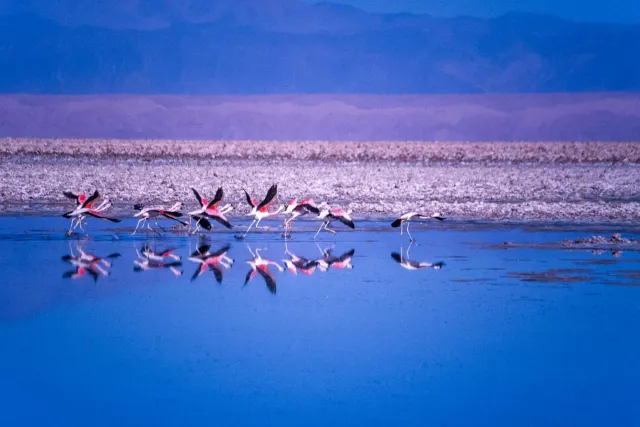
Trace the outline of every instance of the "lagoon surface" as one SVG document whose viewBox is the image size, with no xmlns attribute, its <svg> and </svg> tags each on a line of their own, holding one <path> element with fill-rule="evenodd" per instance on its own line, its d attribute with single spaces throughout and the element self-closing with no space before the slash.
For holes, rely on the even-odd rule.
<svg viewBox="0 0 640 427">
<path fill-rule="evenodd" d="M 0 222 L 0 343 L 0 424 L 8 426 L 249 425 L 313 425 L 640 426 L 640 252 L 499 247 L 503 242 L 546 243 L 595 234 L 575 229 L 467 224 L 411 226 L 414 244 L 384 223 L 357 222 L 358 230 L 321 235 L 315 243 L 312 230 L 297 232 L 285 243 L 279 231 L 254 233 L 241 242 L 230 233 L 211 233 L 205 238 L 169 233 L 130 235 L 133 219 L 114 226 L 89 220 L 90 239 L 65 236 L 68 223 L 60 217 L 8 216 Z M 251 275 L 257 257 L 279 263 Z M 311 261 L 292 271 L 282 261 L 302 257 Z M 409 271 L 397 261 L 425 262 L 424 268 Z M 637 231 L 621 229 L 623 235 L 638 238 Z"/>
</svg>

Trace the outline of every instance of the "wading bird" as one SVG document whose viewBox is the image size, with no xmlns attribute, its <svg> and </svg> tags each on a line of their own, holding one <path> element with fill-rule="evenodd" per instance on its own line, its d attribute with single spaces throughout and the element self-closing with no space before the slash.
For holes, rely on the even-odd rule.
<svg viewBox="0 0 640 427">
<path fill-rule="evenodd" d="M 287 232 L 293 220 L 300 216 L 303 216 L 312 213 L 317 215 L 320 214 L 320 209 L 326 205 L 326 202 L 323 202 L 318 205 L 310 198 L 306 198 L 298 202 L 297 198 L 292 198 L 284 207 L 284 214 L 291 215 L 284 222 L 285 231 L 284 232 L 283 237 L 287 237 Z"/>
<path fill-rule="evenodd" d="M 230 229 L 233 227 L 224 215 L 229 212 L 234 208 L 229 204 L 219 209 L 218 208 L 224 197 L 223 188 L 219 187 L 213 200 L 207 203 L 207 199 L 201 197 L 199 193 L 192 187 L 192 190 L 201 207 L 187 214 L 196 220 L 196 226 L 192 234 L 195 234 L 201 226 L 209 231 L 212 227 L 208 219 L 212 219 Z"/>
<path fill-rule="evenodd" d="M 333 221 L 338 221 L 353 229 L 355 228 L 353 221 L 350 216 L 352 210 L 345 211 L 339 208 L 333 209 L 327 206 L 321 211 L 317 218 L 323 220 L 323 222 L 314 237 L 314 241 L 322 229 L 330 232 L 335 235 L 336 231 L 328 227 Z"/>
<path fill-rule="evenodd" d="M 146 223 L 149 230 L 157 232 L 150 227 L 149 219 L 153 219 L 155 224 L 162 230 L 165 231 L 158 223 L 158 219 L 162 218 L 162 217 L 176 221 L 186 227 L 187 223 L 177 218 L 183 215 L 180 211 L 182 204 L 181 202 L 177 202 L 171 208 L 166 209 L 162 206 L 145 207 L 141 204 L 134 205 L 134 209 L 138 211 L 134 216 L 140 218 L 132 235 L 135 235 L 141 223 L 144 228 L 144 223 Z"/>
<path fill-rule="evenodd" d="M 408 235 L 411 242 L 415 241 L 410 234 L 409 230 L 409 226 L 412 221 L 416 221 L 422 219 L 435 219 L 439 221 L 444 221 L 445 217 L 441 216 L 438 212 L 431 215 L 422 213 L 414 212 L 410 212 L 405 214 L 404 214 L 391 223 L 391 226 L 395 228 L 400 227 L 400 234 L 402 235 L 403 224 L 406 223 L 406 231 Z"/>
<path fill-rule="evenodd" d="M 243 189 L 248 203 L 252 208 L 252 211 L 247 215 L 255 217 L 254 219 L 242 237 L 243 239 L 255 223 L 255 227 L 259 229 L 259 224 L 261 220 L 267 217 L 275 215 L 283 209 L 283 205 L 273 212 L 268 212 L 268 209 L 275 199 L 277 194 L 277 185 L 273 184 L 269 189 L 263 201 L 258 204 L 255 199 L 251 198 L 247 191 Z"/>
<path fill-rule="evenodd" d="M 83 194 L 79 194 L 68 192 L 62 193 L 71 198 L 75 197 L 78 204 L 75 209 L 62 215 L 63 217 L 72 219 L 70 227 L 67 234 L 71 234 L 72 230 L 78 227 L 84 232 L 87 233 L 82 226 L 82 222 L 89 216 L 117 223 L 122 221 L 119 219 L 104 216 L 100 213 L 111 207 L 111 203 L 109 199 L 105 199 L 98 207 L 93 207 L 96 201 L 100 196 L 98 191 L 96 189 L 91 196 L 87 197 Z M 74 219 L 76 224 L 74 227 Z"/>
</svg>

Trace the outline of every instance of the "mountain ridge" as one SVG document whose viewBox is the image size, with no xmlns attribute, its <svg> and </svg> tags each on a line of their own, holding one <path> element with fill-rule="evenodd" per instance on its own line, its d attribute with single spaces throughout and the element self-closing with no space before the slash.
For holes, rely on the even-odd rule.
<svg viewBox="0 0 640 427">
<path fill-rule="evenodd" d="M 104 3 L 90 14 L 67 0 L 57 9 L 44 0 L 28 0 L 22 8 L 5 8 L 0 14 L 0 59 L 5 65 L 0 83 L 1 93 L 155 93 L 178 94 L 382 93 L 392 94 L 635 91 L 640 90 L 640 25 L 574 22 L 543 15 L 512 13 L 490 19 L 468 17 L 448 18 L 408 14 L 377 14 L 327 2 L 309 5 L 293 0 L 278 2 L 252 0 L 213 2 L 165 0 L 163 9 L 145 13 L 143 1 Z"/>
</svg>

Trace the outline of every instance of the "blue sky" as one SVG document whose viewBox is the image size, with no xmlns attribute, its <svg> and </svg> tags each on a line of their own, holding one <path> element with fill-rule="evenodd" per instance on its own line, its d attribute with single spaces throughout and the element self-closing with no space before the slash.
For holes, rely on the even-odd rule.
<svg viewBox="0 0 640 427">
<path fill-rule="evenodd" d="M 401 12 L 426 13 L 438 16 L 446 16 L 467 15 L 487 17 L 500 15 L 510 11 L 521 11 L 548 14 L 579 21 L 595 21 L 640 23 L 640 0 L 332 0 L 333 2 L 351 5 L 370 11 L 383 12 Z M 305 0 L 309 2 L 315 2 L 318 0 Z"/>
</svg>

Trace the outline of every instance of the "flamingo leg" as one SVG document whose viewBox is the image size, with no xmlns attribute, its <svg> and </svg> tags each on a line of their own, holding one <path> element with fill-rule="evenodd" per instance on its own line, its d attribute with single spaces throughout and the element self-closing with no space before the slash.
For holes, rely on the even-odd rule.
<svg viewBox="0 0 640 427">
<path fill-rule="evenodd" d="M 256 221 L 255 218 L 248 228 L 244 234 L 243 237 L 246 237 L 247 234 Z"/>
<path fill-rule="evenodd" d="M 407 222 L 407 228 L 406 230 L 410 240 L 410 242 L 414 242 L 415 241 L 412 237 L 409 231 L 409 228 L 410 222 Z"/>
<path fill-rule="evenodd" d="M 314 236 L 314 240 L 315 240 L 320 232 L 326 225 L 326 222 L 327 221 L 323 222 Z"/>
<path fill-rule="evenodd" d="M 84 229 L 82 226 L 82 220 L 78 220 L 80 221 L 77 221 L 77 223 L 82 231 L 87 235 L 89 234 Z"/>
<path fill-rule="evenodd" d="M 400 235 L 404 234 L 403 233 L 403 228 L 404 222 L 401 222 L 400 227 Z"/>
<path fill-rule="evenodd" d="M 335 235 L 336 233 L 336 231 L 334 230 L 329 228 L 329 224 L 331 223 L 327 222 L 324 228 L 325 230 L 330 232 Z"/>
<path fill-rule="evenodd" d="M 137 223 L 136 227 L 133 233 L 131 234 L 134 235 L 135 235 L 141 222 L 142 222 L 146 219 L 144 218 L 140 218 Z"/>
</svg>

